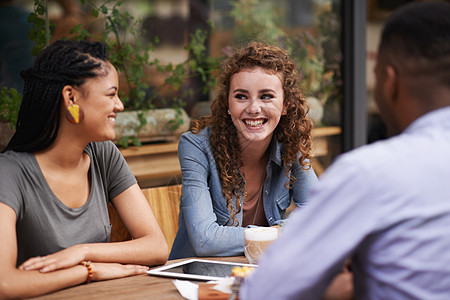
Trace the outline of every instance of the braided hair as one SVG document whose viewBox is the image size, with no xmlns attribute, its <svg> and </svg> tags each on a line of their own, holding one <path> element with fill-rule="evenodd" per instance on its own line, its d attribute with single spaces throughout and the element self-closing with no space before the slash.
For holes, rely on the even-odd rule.
<svg viewBox="0 0 450 300">
<path fill-rule="evenodd" d="M 62 96 L 62 89 L 67 85 L 78 87 L 84 84 L 86 80 L 100 75 L 99 71 L 108 58 L 105 45 L 99 42 L 64 40 L 59 40 L 44 49 L 37 58 L 32 67 L 22 71 L 21 75 L 24 80 L 24 86 L 23 97 L 20 108 L 15 133 L 3 151 L 13 150 L 19 152 L 32 152 L 44 149 L 51 145 L 58 135 Z"/>
<path fill-rule="evenodd" d="M 237 131 L 228 113 L 228 99 L 231 79 L 233 75 L 245 69 L 250 69 L 258 66 L 270 73 L 278 75 L 283 85 L 284 95 L 284 104 L 287 108 L 286 115 L 282 117 L 274 132 L 275 137 L 283 146 L 282 160 L 286 170 L 286 176 L 289 180 L 285 183 L 286 188 L 292 188 L 292 184 L 295 179 L 291 173 L 293 165 L 297 160 L 304 170 L 311 167 L 309 160 L 312 156 L 311 151 L 311 133 L 313 124 L 307 115 L 308 107 L 301 93 L 297 80 L 296 66 L 286 52 L 278 47 L 259 42 L 251 42 L 223 61 L 220 75 L 218 79 L 217 94 L 211 105 L 211 116 L 205 116 L 198 120 L 194 120 L 191 129 L 192 133 L 197 133 L 207 126 L 211 127 L 210 143 L 213 151 L 222 186 L 222 193 L 225 198 L 233 220 L 236 225 L 237 221 L 235 217 L 241 210 L 242 200 L 245 196 L 245 181 L 239 169 L 243 164 L 240 145 L 237 136 Z M 231 200 L 236 197 L 236 204 Z"/>
</svg>

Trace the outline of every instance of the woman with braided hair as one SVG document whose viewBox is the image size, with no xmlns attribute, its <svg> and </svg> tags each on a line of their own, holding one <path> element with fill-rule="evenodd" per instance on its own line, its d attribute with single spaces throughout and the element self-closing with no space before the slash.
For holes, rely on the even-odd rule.
<svg viewBox="0 0 450 300">
<path fill-rule="evenodd" d="M 179 220 L 179 229 L 171 251 L 170 259 L 194 256 L 225 256 L 242 255 L 244 251 L 244 228 L 250 226 L 275 226 L 283 222 L 285 212 L 293 200 L 297 206 L 303 205 L 310 187 L 318 180 L 310 164 L 312 122 L 307 116 L 307 108 L 298 86 L 294 63 L 282 49 L 259 42 L 253 42 L 224 60 L 220 74 L 217 95 L 211 106 L 212 114 L 194 122 L 190 132 L 184 133 L 180 139 L 178 151 L 183 181 Z"/>
<path fill-rule="evenodd" d="M 111 141 L 115 136 L 114 129 L 116 113 L 124 109 L 118 95 L 118 73 L 108 60 L 104 45 L 96 42 L 57 41 L 42 51 L 32 67 L 21 73 L 25 81 L 24 91 L 15 134 L 0 156 L 0 241 L 0 298 L 27 298 L 90 281 L 110 279 L 145 273 L 150 265 L 164 264 L 168 255 L 167 244 L 150 207 L 125 161 L 116 147 Z M 107 206 L 111 200 L 133 238 L 130 242 L 109 243 L 111 228 Z"/>
</svg>

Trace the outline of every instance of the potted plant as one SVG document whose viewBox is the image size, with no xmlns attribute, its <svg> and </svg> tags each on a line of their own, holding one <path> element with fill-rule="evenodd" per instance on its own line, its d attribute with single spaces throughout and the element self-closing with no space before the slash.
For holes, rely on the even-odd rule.
<svg viewBox="0 0 450 300">
<path fill-rule="evenodd" d="M 190 119 L 183 108 L 184 104 L 183 97 L 192 92 L 189 88 L 184 88 L 189 76 L 200 76 L 207 87 L 213 85 L 214 77 L 208 76 L 217 65 L 219 61 L 205 58 L 205 32 L 200 31 L 191 36 L 191 41 L 185 49 L 189 54 L 187 60 L 178 64 L 172 64 L 162 65 L 158 59 L 149 57 L 157 40 L 152 43 L 144 43 L 142 39 L 141 20 L 137 19 L 127 11 L 121 7 L 124 1 L 116 0 L 107 0 L 100 4 L 91 0 L 86 1 L 80 0 L 81 5 L 90 5 L 93 19 L 90 24 L 77 24 L 70 32 L 70 37 L 81 40 L 85 39 L 102 41 L 107 47 L 110 61 L 117 69 L 119 73 L 121 90 L 119 95 L 124 104 L 124 112 L 119 113 L 116 119 L 116 143 L 120 146 L 127 147 L 130 143 L 140 146 L 142 141 L 167 140 L 175 139 L 190 127 Z M 44 18 L 47 14 L 46 2 L 42 0 L 35 0 L 35 8 L 29 19 L 34 25 L 31 38 L 37 42 L 35 52 L 39 52 L 44 46 L 44 39 L 48 43 L 48 34 L 53 25 L 44 22 Z M 163 82 L 157 85 L 152 85 L 152 77 L 157 73 L 164 78 Z M 101 33 L 97 35 L 90 32 L 85 25 L 102 27 Z"/>
</svg>

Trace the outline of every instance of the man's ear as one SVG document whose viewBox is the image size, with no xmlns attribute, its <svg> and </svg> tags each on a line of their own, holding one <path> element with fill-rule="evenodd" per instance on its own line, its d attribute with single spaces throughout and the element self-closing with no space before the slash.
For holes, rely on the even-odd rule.
<svg viewBox="0 0 450 300">
<path fill-rule="evenodd" d="M 385 76 L 383 84 L 383 91 L 385 99 L 392 103 L 395 102 L 398 96 L 399 88 L 399 83 L 397 71 L 395 69 L 392 65 L 386 65 L 385 70 Z"/>
</svg>

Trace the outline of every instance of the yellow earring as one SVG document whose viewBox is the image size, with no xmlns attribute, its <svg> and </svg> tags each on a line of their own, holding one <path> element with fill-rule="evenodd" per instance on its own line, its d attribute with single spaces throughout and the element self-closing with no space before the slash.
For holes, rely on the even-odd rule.
<svg viewBox="0 0 450 300">
<path fill-rule="evenodd" d="M 68 106 L 65 112 L 66 119 L 73 124 L 79 124 L 83 119 L 84 115 L 83 111 L 79 105 L 75 104 L 70 104 L 72 105 Z"/>
</svg>

